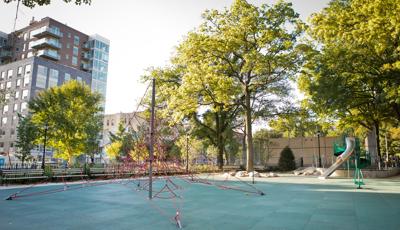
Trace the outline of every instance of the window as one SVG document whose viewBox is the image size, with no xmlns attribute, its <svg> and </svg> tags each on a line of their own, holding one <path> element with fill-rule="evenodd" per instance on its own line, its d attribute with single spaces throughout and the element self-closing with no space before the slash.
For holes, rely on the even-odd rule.
<svg viewBox="0 0 400 230">
<path fill-rule="evenodd" d="M 21 86 L 21 82 L 22 80 L 21 79 L 17 79 L 16 82 L 16 87 L 20 87 Z"/>
<path fill-rule="evenodd" d="M 7 117 L 3 117 L 2 120 L 2 125 L 6 125 L 7 123 Z"/>
<path fill-rule="evenodd" d="M 67 60 L 69 60 L 69 55 L 67 53 L 65 56 L 66 61 Z"/>
<path fill-rule="evenodd" d="M 19 99 L 19 97 L 20 91 L 16 91 L 15 94 L 15 99 Z"/>
<path fill-rule="evenodd" d="M 8 70 L 7 78 L 9 79 L 12 78 L 13 72 L 13 70 Z"/>
<path fill-rule="evenodd" d="M 27 40 L 28 36 L 28 33 L 24 33 L 23 38 L 25 40 Z"/>
<path fill-rule="evenodd" d="M 14 112 L 18 112 L 18 104 L 16 104 L 18 103 L 14 104 L 13 112 L 14 110 Z"/>
<path fill-rule="evenodd" d="M 1 72 L 1 76 L 0 80 L 4 80 L 5 78 L 5 72 Z"/>
<path fill-rule="evenodd" d="M 12 118 L 11 124 L 16 124 L 17 122 L 17 117 L 15 114 Z"/>
<path fill-rule="evenodd" d="M 50 69 L 49 78 L 49 86 L 48 86 L 49 88 L 55 86 L 59 85 L 58 84 L 59 71 L 54 69 Z"/>
<path fill-rule="evenodd" d="M 29 64 L 25 66 L 25 75 L 27 75 L 31 73 L 31 65 Z"/>
<path fill-rule="evenodd" d="M 67 34 L 68 39 L 69 38 L 71 38 L 71 33 L 69 31 Z"/>
<path fill-rule="evenodd" d="M 27 76 L 24 76 L 24 86 L 27 86 L 29 84 L 30 80 L 30 79 L 29 75 L 25 75 Z"/>
<path fill-rule="evenodd" d="M 5 84 L 4 83 L 0 83 L 0 89 L 4 89 L 5 88 Z"/>
<path fill-rule="evenodd" d="M 5 105 L 3 108 L 3 114 L 6 114 L 8 111 L 8 105 Z"/>
<path fill-rule="evenodd" d="M 69 73 L 65 73 L 64 82 L 70 81 L 71 79 L 71 75 Z"/>
<path fill-rule="evenodd" d="M 77 81 L 82 82 L 82 77 L 77 76 Z"/>
<path fill-rule="evenodd" d="M 77 57 L 73 56 L 72 59 L 72 65 L 77 66 L 78 64 L 78 62 Z"/>
<path fill-rule="evenodd" d="M 21 76 L 23 71 L 22 72 L 23 68 L 22 70 L 23 67 L 21 66 L 19 67 L 18 68 L 17 75 L 20 76 Z"/>
<path fill-rule="evenodd" d="M 28 97 L 29 90 L 23 90 L 22 93 L 22 99 L 27 99 Z"/>
<path fill-rule="evenodd" d="M 10 133 L 11 136 L 15 134 L 15 130 L 13 128 L 12 130 L 11 128 Z M 11 143 L 11 147 L 13 147 L 13 143 Z"/>
<path fill-rule="evenodd" d="M 67 49 L 70 49 L 70 43 L 67 43 L 66 46 Z"/>
<path fill-rule="evenodd" d="M 74 45 L 79 45 L 80 41 L 80 40 L 79 36 L 76 36 L 75 34 L 74 39 Z"/>
<path fill-rule="evenodd" d="M 79 48 L 75 46 L 73 48 L 73 54 L 74 56 L 78 56 L 79 50 Z"/>
<path fill-rule="evenodd" d="M 47 67 L 39 65 L 38 64 L 37 77 L 36 82 L 36 86 L 40 88 L 46 88 L 47 74 L 48 70 Z"/>
<path fill-rule="evenodd" d="M 25 59 L 25 54 L 22 54 L 21 57 L 21 59 Z"/>
<path fill-rule="evenodd" d="M 7 89 L 11 88 L 11 81 L 10 81 L 6 83 L 6 87 Z"/>
<path fill-rule="evenodd" d="M 10 97 L 10 93 L 6 93 L 5 95 L 5 99 L 8 100 Z"/>
<path fill-rule="evenodd" d="M 21 105 L 21 112 L 26 110 L 27 108 L 27 102 L 22 102 Z"/>
<path fill-rule="evenodd" d="M 28 58 L 33 56 L 33 53 L 32 52 L 28 52 L 27 57 Z"/>
</svg>

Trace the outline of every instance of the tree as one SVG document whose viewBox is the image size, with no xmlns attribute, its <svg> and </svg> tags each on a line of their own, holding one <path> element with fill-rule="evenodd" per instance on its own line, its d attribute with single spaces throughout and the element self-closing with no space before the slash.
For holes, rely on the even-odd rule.
<svg viewBox="0 0 400 230">
<path fill-rule="evenodd" d="M 49 5 L 51 2 L 51 0 L 22 0 L 22 2 L 22 4 L 26 6 L 27 7 L 32 8 L 36 6 L 37 5 L 41 6 L 45 5 Z M 91 4 L 91 0 L 75 0 L 73 1 L 76 4 L 77 5 L 86 4 L 90 5 Z M 21 0 L 4 0 L 5 3 L 9 3 L 15 1 L 21 1 Z M 67 3 L 73 2 L 71 0 L 62 0 Z"/>
<path fill-rule="evenodd" d="M 230 8 L 223 11 L 212 10 L 206 11 L 203 15 L 204 22 L 196 31 L 189 33 L 185 41 L 178 48 L 179 63 L 191 73 L 184 76 L 183 84 L 187 84 L 192 87 L 199 87 L 208 94 L 211 90 L 212 94 L 201 97 L 222 104 L 222 108 L 215 106 L 211 109 L 215 111 L 223 111 L 234 103 L 240 106 L 243 110 L 245 124 L 247 148 L 247 171 L 253 171 L 253 148 L 252 123 L 255 117 L 269 114 L 280 105 L 283 97 L 287 96 L 289 89 L 288 79 L 294 76 L 300 63 L 301 57 L 296 47 L 298 37 L 303 31 L 303 25 L 289 3 L 279 2 L 271 7 L 265 4 L 260 7 L 256 7 L 243 0 L 236 0 Z M 189 95 L 194 91 L 188 90 Z M 190 80 L 186 80 L 189 76 Z"/>
<path fill-rule="evenodd" d="M 120 157 L 121 153 L 120 150 L 121 152 L 122 143 L 119 141 L 115 141 L 106 147 L 106 152 L 108 156 L 112 159 L 118 159 Z"/>
<path fill-rule="evenodd" d="M 151 70 L 149 76 L 145 76 L 145 79 L 155 78 L 156 80 L 158 109 L 161 110 L 160 116 L 163 118 L 169 118 L 172 125 L 181 122 L 186 119 L 190 121 L 193 130 L 192 134 L 200 138 L 207 138 L 213 145 L 217 146 L 219 153 L 217 159 L 218 165 L 221 170 L 223 165 L 224 145 L 225 139 L 234 126 L 233 121 L 240 111 L 238 105 L 230 105 L 222 98 L 233 96 L 224 83 L 224 78 L 219 78 L 219 76 L 211 76 L 205 77 L 208 79 L 206 84 L 202 84 L 204 74 L 206 73 L 189 69 L 186 65 L 186 60 L 183 54 L 178 54 L 173 60 L 174 68 L 155 69 Z M 188 44 L 184 43 L 180 46 L 185 46 Z"/>
<path fill-rule="evenodd" d="M 98 136 L 98 132 L 100 123 L 95 121 L 99 119 L 98 115 L 102 110 L 100 103 L 101 101 L 101 95 L 97 93 L 93 93 L 90 88 L 86 85 L 74 80 L 58 87 L 53 87 L 47 90 L 40 92 L 37 97 L 29 102 L 29 110 L 32 115 L 32 122 L 43 134 L 46 124 L 48 128 L 47 135 L 47 144 L 55 149 L 55 156 L 67 160 L 71 164 L 74 158 L 81 155 L 88 149 L 89 140 L 95 140 Z M 44 143 L 41 139 L 39 143 Z M 43 135 L 39 138 L 44 139 Z"/>
<path fill-rule="evenodd" d="M 31 119 L 32 119 L 31 115 L 23 116 L 20 114 L 18 114 L 18 120 L 19 120 L 17 128 L 17 139 L 15 147 L 16 147 L 16 153 L 17 158 L 21 160 L 22 164 L 31 157 L 31 150 L 36 146 L 35 141 L 40 134 L 38 132 L 37 127 L 33 124 Z"/>
<path fill-rule="evenodd" d="M 383 122 L 394 122 L 398 124 L 400 120 L 400 63 L 399 54 L 400 20 L 398 16 L 400 6 L 396 0 L 362 0 L 358 1 L 346 0 L 333 0 L 329 6 L 312 17 L 309 33 L 316 42 L 316 47 L 310 51 L 300 80 L 299 85 L 320 115 L 328 115 L 341 120 L 348 124 L 358 125 L 370 130 L 375 130 L 377 140 L 379 144 L 379 130 Z M 378 144 L 378 155 L 380 155 L 380 149 Z"/>
<path fill-rule="evenodd" d="M 279 160 L 278 165 L 280 170 L 287 171 L 294 170 L 296 166 L 295 161 L 295 159 L 292 151 L 287 145 L 282 151 Z"/>
</svg>

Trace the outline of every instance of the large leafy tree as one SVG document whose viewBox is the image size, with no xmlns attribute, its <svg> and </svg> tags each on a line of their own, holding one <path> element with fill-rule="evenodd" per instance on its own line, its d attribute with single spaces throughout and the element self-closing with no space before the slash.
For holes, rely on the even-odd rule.
<svg viewBox="0 0 400 230">
<path fill-rule="evenodd" d="M 32 121 L 43 134 L 47 126 L 47 139 L 48 145 L 54 148 L 56 152 L 55 156 L 67 160 L 71 164 L 73 159 L 78 156 L 82 155 L 85 151 L 89 149 L 88 144 L 92 140 L 96 139 L 101 128 L 99 120 L 99 114 L 102 110 L 100 105 L 101 95 L 97 93 L 93 93 L 88 86 L 77 81 L 71 81 L 61 86 L 51 88 L 45 91 L 40 92 L 37 97 L 29 102 L 29 110 L 32 115 Z M 42 140 L 45 137 L 41 135 Z"/>
<path fill-rule="evenodd" d="M 379 143 L 379 130 L 383 122 L 391 122 L 398 123 L 400 119 L 400 55 L 400 19 L 398 15 L 400 8 L 397 0 L 333 0 L 329 6 L 311 18 L 310 34 L 317 43 L 316 48 L 309 53 L 309 58 L 300 81 L 300 87 L 306 94 L 311 103 L 320 114 L 333 116 L 348 124 L 358 125 L 376 132 L 377 143 Z M 378 147 L 378 156 L 381 151 Z"/>
<path fill-rule="evenodd" d="M 31 157 L 31 150 L 36 146 L 35 141 L 40 134 L 38 131 L 37 127 L 33 124 L 31 119 L 32 119 L 31 115 L 23 116 L 20 114 L 18 114 L 19 122 L 18 121 L 17 132 L 17 138 L 15 148 L 16 146 L 16 156 L 21 160 L 22 164 Z"/>
<path fill-rule="evenodd" d="M 28 6 L 26 7 L 32 8 L 38 5 L 41 6 L 45 5 L 49 5 L 51 2 L 51 0 L 2 0 L 6 3 L 9 3 L 15 1 L 21 1 L 23 5 Z M 67 3 L 73 2 L 77 5 L 86 4 L 91 4 L 91 0 L 62 0 Z"/>
<path fill-rule="evenodd" d="M 253 171 L 253 150 L 252 123 L 256 115 L 267 115 L 271 109 L 278 106 L 281 98 L 287 95 L 289 88 L 288 80 L 290 76 L 294 76 L 300 62 L 300 57 L 296 47 L 298 37 L 303 31 L 303 25 L 289 3 L 279 2 L 272 6 L 264 5 L 257 7 L 250 4 L 243 0 L 236 0 L 230 8 L 222 11 L 213 10 L 207 11 L 203 14 L 204 23 L 195 31 L 188 34 L 187 38 L 178 49 L 179 63 L 189 71 L 187 84 L 213 92 L 212 96 L 206 95 L 201 99 L 209 97 L 209 101 L 216 101 L 223 105 L 222 109 L 214 107 L 214 111 L 224 111 L 226 107 L 236 103 L 243 109 L 244 120 L 246 132 L 247 152 L 247 171 Z"/>
<path fill-rule="evenodd" d="M 238 106 L 232 103 L 228 105 L 227 98 L 233 95 L 233 90 L 229 91 L 228 84 L 224 83 L 227 79 L 226 77 L 207 73 L 200 69 L 195 69 L 187 64 L 187 60 L 184 54 L 180 52 L 173 60 L 174 68 L 155 69 L 151 70 L 150 75 L 145 78 L 156 78 L 158 108 L 161 110 L 160 116 L 163 118 L 169 118 L 171 124 L 178 124 L 184 120 L 190 121 L 192 128 L 191 134 L 201 138 L 206 138 L 210 143 L 218 148 L 218 155 L 217 159 L 219 167 L 222 168 L 223 164 L 223 157 L 225 150 L 224 146 L 228 133 L 232 131 L 233 125 L 233 121 L 240 111 Z M 180 47 L 188 45 L 185 41 Z"/>
</svg>

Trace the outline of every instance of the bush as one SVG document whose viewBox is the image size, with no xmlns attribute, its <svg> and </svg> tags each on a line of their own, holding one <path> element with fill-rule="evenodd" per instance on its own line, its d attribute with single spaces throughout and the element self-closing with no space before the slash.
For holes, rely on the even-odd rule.
<svg viewBox="0 0 400 230">
<path fill-rule="evenodd" d="M 53 172 L 51 166 L 49 165 L 45 165 L 44 171 L 44 175 L 50 178 L 53 176 Z"/>
<path fill-rule="evenodd" d="M 292 151 L 287 145 L 282 151 L 280 156 L 278 165 L 281 171 L 287 171 L 294 170 L 296 166 L 295 163 L 295 159 Z"/>
</svg>

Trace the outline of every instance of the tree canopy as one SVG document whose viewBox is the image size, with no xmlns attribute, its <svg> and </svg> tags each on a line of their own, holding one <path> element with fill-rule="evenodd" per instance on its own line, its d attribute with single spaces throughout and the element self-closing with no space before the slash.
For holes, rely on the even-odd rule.
<svg viewBox="0 0 400 230">
<path fill-rule="evenodd" d="M 51 0 L 21 0 L 22 4 L 26 6 L 27 7 L 32 8 L 38 5 L 40 6 L 47 5 L 51 4 Z M 77 5 L 86 4 L 90 5 L 91 4 L 91 0 L 62 0 L 67 3 L 73 2 Z M 15 1 L 20 1 L 18 0 L 4 0 L 5 3 L 9 3 Z"/>
<path fill-rule="evenodd" d="M 288 95 L 289 87 L 288 80 L 294 76 L 299 66 L 301 58 L 297 49 L 297 39 L 303 31 L 304 26 L 292 8 L 290 3 L 280 1 L 271 7 L 265 4 L 259 7 L 254 6 L 243 0 L 236 0 L 230 8 L 222 11 L 214 10 L 206 11 L 203 15 L 203 24 L 195 31 L 188 34 L 186 39 L 178 48 L 178 62 L 189 74 L 184 75 L 183 84 L 187 84 L 192 87 L 197 87 L 206 94 L 199 97 L 205 101 L 218 102 L 221 106 L 215 106 L 213 110 L 223 110 L 227 107 L 236 104 L 242 108 L 246 128 L 247 152 L 247 171 L 253 171 L 253 154 L 252 123 L 255 117 L 268 114 L 278 108 L 284 97 Z"/>
<path fill-rule="evenodd" d="M 348 124 L 361 125 L 367 129 L 376 131 L 377 143 L 379 143 L 379 130 L 382 122 L 393 122 L 398 123 L 400 119 L 400 57 L 400 47 L 399 43 L 400 31 L 400 19 L 398 15 L 400 8 L 397 0 L 362 0 L 358 1 L 346 0 L 333 0 L 327 8 L 312 16 L 309 33 L 316 42 L 316 47 L 310 52 L 298 85 L 305 93 L 315 110 L 322 114 L 329 115 L 341 120 Z"/>
<path fill-rule="evenodd" d="M 16 146 L 16 156 L 21 160 L 22 164 L 31 157 L 31 150 L 36 146 L 35 142 L 39 135 L 37 128 L 32 122 L 32 118 L 31 115 L 23 116 L 19 114 L 18 115 L 18 120 L 19 120 L 17 128 L 17 138 L 15 148 Z"/>
<path fill-rule="evenodd" d="M 73 80 L 59 87 L 53 87 L 47 90 L 39 92 L 38 96 L 29 102 L 29 110 L 32 115 L 32 121 L 44 134 L 44 130 L 47 126 L 47 137 L 48 145 L 55 149 L 55 156 L 67 160 L 71 163 L 74 158 L 84 153 L 88 148 L 89 141 L 97 138 L 101 130 L 101 121 L 102 117 L 100 113 L 102 111 L 101 104 L 101 95 L 97 93 L 93 93 L 88 86 L 77 81 Z M 41 135 L 40 139 L 44 139 L 44 135 Z"/>
</svg>

